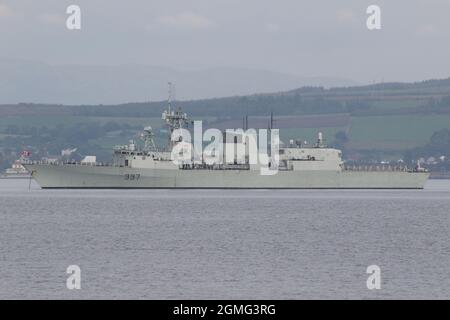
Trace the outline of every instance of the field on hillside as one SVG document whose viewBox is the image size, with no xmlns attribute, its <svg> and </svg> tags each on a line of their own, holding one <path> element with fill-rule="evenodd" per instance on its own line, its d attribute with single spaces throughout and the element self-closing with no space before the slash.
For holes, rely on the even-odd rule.
<svg viewBox="0 0 450 320">
<path fill-rule="evenodd" d="M 323 133 L 328 142 L 332 142 L 336 133 L 340 131 L 347 133 L 349 139 L 348 148 L 356 150 L 396 150 L 401 151 L 426 144 L 433 133 L 444 128 L 450 128 L 450 115 L 402 115 L 357 117 L 346 114 L 333 114 L 327 115 L 284 117 L 275 117 L 275 127 L 280 129 L 281 138 L 287 143 L 290 138 L 305 140 L 315 142 L 319 130 Z M 164 135 L 159 131 L 164 128 L 163 122 L 158 118 L 126 117 L 48 116 L 24 116 L 22 117 L 4 117 L 0 119 L 0 140 L 12 136 L 5 133 L 7 127 L 16 126 L 20 128 L 43 127 L 51 128 L 60 125 L 67 126 L 85 123 L 104 125 L 111 122 L 129 126 L 138 133 L 140 129 L 147 125 L 151 125 L 157 135 Z M 108 149 L 113 145 L 126 142 L 134 136 L 127 137 L 112 134 L 89 141 Z M 242 127 L 242 120 L 237 120 L 207 118 L 209 125 L 221 129 Z M 268 122 L 268 117 L 249 117 L 249 126 L 256 128 L 267 128 Z"/>
<path fill-rule="evenodd" d="M 404 150 L 413 147 L 421 146 L 427 143 L 434 132 L 444 128 L 450 128 L 450 115 L 408 115 L 403 116 L 385 116 L 357 117 L 353 117 L 349 132 L 350 144 L 349 146 L 357 149 L 395 149 Z"/>
</svg>

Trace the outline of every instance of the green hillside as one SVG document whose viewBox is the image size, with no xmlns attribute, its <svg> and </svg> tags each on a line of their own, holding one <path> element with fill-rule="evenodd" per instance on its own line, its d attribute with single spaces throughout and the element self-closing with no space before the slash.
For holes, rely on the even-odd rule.
<svg viewBox="0 0 450 320">
<path fill-rule="evenodd" d="M 450 79 L 405 84 L 399 83 L 388 83 L 357 87 L 322 89 L 324 88 L 301 88 L 290 92 L 194 101 L 181 101 L 176 104 L 195 119 L 203 119 L 206 127 L 229 128 L 242 127 L 242 116 L 249 115 L 249 127 L 266 128 L 270 111 L 275 115 L 275 127 L 280 128 L 282 140 L 292 138 L 314 141 L 318 132 L 322 131 L 330 144 L 335 143 L 335 134 L 343 134 L 348 138 L 342 146 L 348 157 L 357 154 L 375 156 L 379 158 L 400 158 L 409 150 L 427 145 L 434 133 L 442 129 L 450 129 Z M 150 125 L 156 130 L 158 142 L 162 142 L 166 139 L 160 115 L 165 106 L 166 102 L 152 102 L 150 103 L 131 103 L 123 105 L 73 106 L 28 104 L 10 105 L 0 105 L 0 166 L 4 167 L 24 148 L 35 149 L 35 155 L 58 154 L 62 148 L 78 147 L 81 152 L 99 154 L 107 159 L 111 147 L 116 144 L 126 143 L 129 139 L 136 138 L 139 131 L 144 125 Z M 449 150 L 442 150 L 443 154 Z"/>
</svg>

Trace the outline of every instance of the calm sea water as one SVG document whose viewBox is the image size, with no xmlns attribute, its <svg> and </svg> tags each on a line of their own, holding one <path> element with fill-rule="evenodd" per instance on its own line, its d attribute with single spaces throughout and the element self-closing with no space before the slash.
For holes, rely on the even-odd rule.
<svg viewBox="0 0 450 320">
<path fill-rule="evenodd" d="M 430 181 L 424 191 L 323 190 L 275 191 L 264 190 L 246 191 L 129 190 L 45 191 L 33 184 L 28 191 L 28 180 L 0 180 L 0 298 L 115 299 L 267 299 L 348 298 L 363 299 L 450 298 L 450 181 Z M 76 264 L 81 268 L 81 290 L 67 290 L 66 285 L 66 267 Z M 381 290 L 368 290 L 366 268 L 374 264 L 381 268 Z"/>
</svg>

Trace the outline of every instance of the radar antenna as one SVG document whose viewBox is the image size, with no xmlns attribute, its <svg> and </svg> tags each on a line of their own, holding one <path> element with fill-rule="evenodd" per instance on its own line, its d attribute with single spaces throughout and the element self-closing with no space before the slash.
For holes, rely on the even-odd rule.
<svg viewBox="0 0 450 320">
<path fill-rule="evenodd" d="M 154 151 L 157 149 L 154 140 L 154 134 L 151 126 L 148 126 L 144 128 L 144 130 L 141 135 L 141 138 L 144 142 L 144 151 L 148 152 L 149 151 Z"/>
</svg>

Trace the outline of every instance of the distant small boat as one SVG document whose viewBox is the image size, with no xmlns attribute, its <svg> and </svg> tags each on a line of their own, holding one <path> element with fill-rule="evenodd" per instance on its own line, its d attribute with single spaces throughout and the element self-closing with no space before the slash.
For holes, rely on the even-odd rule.
<svg viewBox="0 0 450 320">
<path fill-rule="evenodd" d="M 12 165 L 11 168 L 6 169 L 6 171 L 2 174 L 0 174 L 0 179 L 28 179 L 32 176 L 31 175 L 27 169 L 22 165 L 20 160 L 16 160 Z"/>
</svg>

